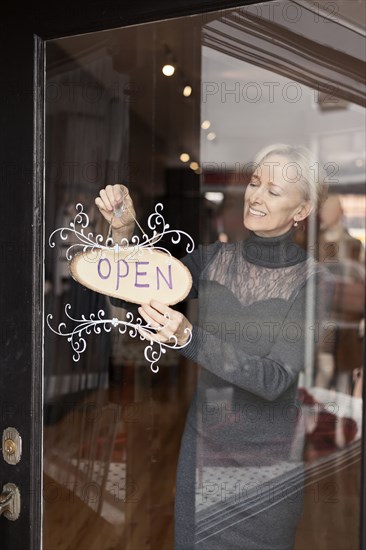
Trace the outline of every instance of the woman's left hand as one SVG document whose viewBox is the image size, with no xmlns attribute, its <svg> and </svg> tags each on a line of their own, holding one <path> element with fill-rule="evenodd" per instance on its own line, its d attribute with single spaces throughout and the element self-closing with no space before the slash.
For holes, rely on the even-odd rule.
<svg viewBox="0 0 366 550">
<path fill-rule="evenodd" d="M 142 304 L 138 309 L 139 315 L 148 323 L 150 327 L 157 331 L 156 334 L 152 334 L 142 328 L 138 331 L 144 338 L 156 340 L 163 343 L 169 342 L 174 343 L 176 337 L 176 345 L 182 346 L 188 341 L 193 327 L 186 317 L 181 313 L 156 300 L 152 300 L 149 304 Z"/>
</svg>

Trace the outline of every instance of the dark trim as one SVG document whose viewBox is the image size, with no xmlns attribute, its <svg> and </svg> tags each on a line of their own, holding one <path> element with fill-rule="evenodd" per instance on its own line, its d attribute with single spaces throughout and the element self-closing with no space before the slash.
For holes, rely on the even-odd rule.
<svg viewBox="0 0 366 550">
<path fill-rule="evenodd" d="M 37 550 L 41 549 L 42 531 L 40 527 L 42 525 L 43 463 L 43 334 L 44 303 L 43 294 L 44 268 L 44 130 L 44 41 L 37 36 L 34 37 L 34 142 L 33 159 L 34 163 L 33 182 L 33 284 L 32 300 L 33 320 L 32 345 L 32 386 L 31 391 L 32 409 L 31 440 L 33 444 L 31 448 L 30 462 L 32 475 L 30 479 L 30 530 L 33 535 L 30 541 L 31 550 Z"/>
<path fill-rule="evenodd" d="M 25 550 L 32 549 L 31 540 L 35 535 L 29 528 L 40 530 L 39 524 L 33 526 L 31 502 L 41 499 L 41 489 L 36 486 L 35 495 L 31 494 L 33 487 L 31 481 L 33 477 L 32 464 L 33 449 L 42 442 L 32 440 L 33 411 L 32 390 L 35 369 L 39 367 L 34 363 L 32 355 L 32 344 L 35 322 L 32 302 L 33 276 L 33 186 L 33 143 L 34 133 L 33 114 L 34 110 L 33 97 L 33 35 L 29 32 L 11 34 L 13 30 L 4 26 L 0 34 L 1 70 L 4 76 L 0 94 L 1 107 L 0 111 L 1 123 L 0 141 L 1 159 L 1 190 L 3 199 L 0 203 L 2 273 L 0 287 L 0 300 L 3 316 L 1 327 L 0 352 L 1 364 L 0 387 L 1 431 L 8 426 L 16 427 L 22 439 L 22 457 L 17 465 L 8 465 L 1 459 L 1 482 L 13 482 L 18 486 L 21 494 L 21 513 L 15 523 L 0 517 L 0 544 L 3 549 Z"/>
<path fill-rule="evenodd" d="M 366 479 L 366 380 L 364 372 L 363 381 L 363 391 L 362 424 L 362 437 L 361 472 L 361 481 L 360 494 L 361 498 L 359 519 L 360 531 L 360 550 L 366 550 Z M 366 339 L 364 336 L 364 359 L 363 363 L 365 371 L 366 349 Z M 366 311 L 366 295 L 364 307 Z"/>
<path fill-rule="evenodd" d="M 259 4 L 258 0 L 197 0 L 153 0 L 137 0 L 133 2 L 104 2 L 97 0 L 90 2 L 83 0 L 77 2 L 69 0 L 51 4 L 41 0 L 35 6 L 30 4 L 25 6 L 20 13 L 14 12 L 16 5 L 4 8 L 2 15 L 3 21 L 9 20 L 11 22 L 17 20 L 17 27 L 13 31 L 19 30 L 19 25 L 31 28 L 33 33 L 46 40 L 84 33 L 96 32 L 108 29 L 113 29 L 134 24 L 139 24 L 166 19 L 206 13 L 254 4 Z"/>
<path fill-rule="evenodd" d="M 230 12 L 227 16 L 203 29 L 203 44 L 216 50 L 274 72 L 310 87 L 318 92 L 322 92 L 328 97 L 335 96 L 362 106 L 366 105 L 365 92 L 364 61 L 354 58 L 350 55 L 339 51 L 334 56 L 334 49 L 329 46 L 321 44 L 298 34 L 293 30 L 284 27 L 273 21 L 260 20 L 249 12 L 245 14 Z M 271 43 L 282 45 L 285 55 L 272 54 Z M 314 69 L 314 59 L 318 60 Z"/>
</svg>

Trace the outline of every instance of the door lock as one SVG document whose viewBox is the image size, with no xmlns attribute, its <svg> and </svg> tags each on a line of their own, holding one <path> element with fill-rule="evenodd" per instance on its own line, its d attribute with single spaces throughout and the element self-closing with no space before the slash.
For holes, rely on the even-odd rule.
<svg viewBox="0 0 366 550">
<path fill-rule="evenodd" d="M 22 452 L 22 441 L 21 437 L 16 429 L 12 427 L 8 427 L 3 431 L 2 442 L 2 449 L 3 457 L 6 462 L 11 465 L 15 465 L 20 461 Z"/>
<path fill-rule="evenodd" d="M 20 514 L 21 503 L 20 492 L 18 488 L 15 484 L 11 483 L 7 483 L 3 488 L 2 492 L 0 496 L 0 516 L 3 515 L 9 520 L 13 521 L 17 520 Z"/>
</svg>

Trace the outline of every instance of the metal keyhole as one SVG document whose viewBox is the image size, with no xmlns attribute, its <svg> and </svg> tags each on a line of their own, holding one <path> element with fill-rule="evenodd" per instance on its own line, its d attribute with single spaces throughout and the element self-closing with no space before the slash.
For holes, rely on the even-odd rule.
<svg viewBox="0 0 366 550">
<path fill-rule="evenodd" d="M 19 433 L 16 429 L 12 427 L 8 427 L 3 431 L 2 442 L 2 449 L 3 457 L 6 462 L 11 465 L 15 465 L 20 461 L 22 452 L 22 441 L 21 437 Z"/>
</svg>

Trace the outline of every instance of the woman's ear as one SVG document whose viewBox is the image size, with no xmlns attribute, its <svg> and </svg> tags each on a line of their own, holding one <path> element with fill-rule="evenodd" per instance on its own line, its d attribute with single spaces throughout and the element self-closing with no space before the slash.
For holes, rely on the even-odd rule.
<svg viewBox="0 0 366 550">
<path fill-rule="evenodd" d="M 307 218 L 313 209 L 314 208 L 310 201 L 305 201 L 307 202 L 302 203 L 301 207 L 298 210 L 294 217 L 294 220 L 299 222 Z"/>
</svg>

